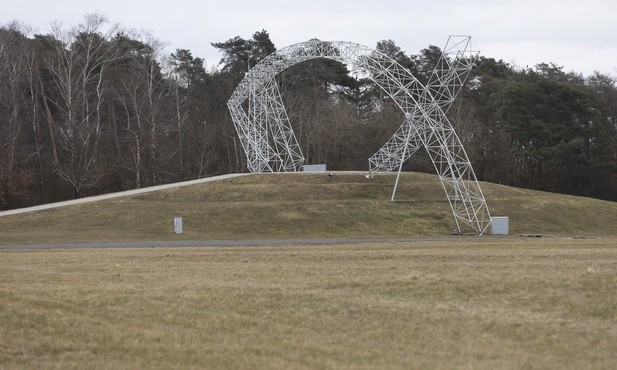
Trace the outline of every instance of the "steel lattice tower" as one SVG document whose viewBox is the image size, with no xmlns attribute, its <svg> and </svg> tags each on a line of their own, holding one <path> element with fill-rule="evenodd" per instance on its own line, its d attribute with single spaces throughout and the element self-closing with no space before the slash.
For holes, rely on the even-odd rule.
<svg viewBox="0 0 617 370">
<path fill-rule="evenodd" d="M 467 36 L 450 36 L 441 56 L 426 85 L 421 84 L 408 70 L 389 57 L 365 46 L 348 42 L 311 41 L 292 45 L 271 54 L 247 72 L 227 103 L 236 129 L 247 157 L 248 170 L 255 173 L 262 172 L 299 171 L 304 159 L 288 118 L 275 78 L 282 71 L 294 65 L 311 59 L 324 58 L 335 60 L 345 64 L 352 70 L 370 79 L 390 97 L 403 113 L 403 123 L 390 139 L 369 160 L 369 173 L 398 170 L 399 176 L 404 162 L 420 148 L 426 149 L 433 163 L 448 199 L 459 231 L 469 230 L 481 235 L 490 225 L 490 213 L 468 157 L 446 114 L 462 87 L 479 53 L 472 49 L 471 37 Z M 393 200 L 398 182 L 398 177 L 393 193 Z"/>
</svg>

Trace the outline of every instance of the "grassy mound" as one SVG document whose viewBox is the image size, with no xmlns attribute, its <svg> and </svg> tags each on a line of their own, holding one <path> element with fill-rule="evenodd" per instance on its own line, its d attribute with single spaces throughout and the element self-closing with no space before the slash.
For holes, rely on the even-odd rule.
<svg viewBox="0 0 617 370">
<path fill-rule="evenodd" d="M 247 176 L 190 186 L 29 213 L 0 217 L 0 244 L 25 243 L 199 239 L 254 239 L 281 238 L 345 237 L 363 238 L 450 235 L 455 226 L 451 212 L 437 176 L 415 173 L 402 174 L 396 202 L 389 202 L 396 175 L 387 173 L 368 180 L 363 174 L 338 173 L 333 176 L 302 173 L 298 174 L 264 174 Z M 617 236 L 617 203 L 564 195 L 519 189 L 482 182 L 482 188 L 493 216 L 510 216 L 510 234 L 545 234 L 565 236 Z M 173 233 L 173 216 L 183 216 L 184 233 L 179 235 Z"/>
</svg>

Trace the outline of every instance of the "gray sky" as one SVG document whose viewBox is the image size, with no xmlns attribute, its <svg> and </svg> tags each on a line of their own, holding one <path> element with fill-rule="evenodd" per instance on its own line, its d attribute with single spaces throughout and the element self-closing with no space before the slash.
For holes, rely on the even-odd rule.
<svg viewBox="0 0 617 370">
<path fill-rule="evenodd" d="M 34 28 L 35 33 L 49 33 L 51 21 L 60 20 L 67 28 L 78 24 L 87 13 L 97 12 L 127 28 L 150 31 L 157 38 L 167 43 L 170 52 L 178 48 L 190 49 L 194 55 L 205 59 L 208 66 L 216 66 L 221 57 L 209 43 L 224 41 L 237 35 L 248 39 L 256 31 L 266 28 L 277 48 L 311 39 L 351 41 L 374 47 L 379 40 L 392 39 L 408 54 L 415 54 L 430 44 L 443 47 L 450 34 L 471 35 L 482 55 L 502 60 L 519 67 L 531 67 L 540 62 L 553 62 L 563 67 L 566 72 L 573 71 L 589 75 L 595 71 L 617 75 L 617 0 L 534 0 L 440 0 L 426 1 L 404 0 L 312 0 L 297 2 L 291 0 L 171 1 L 149 0 L 64 0 L 60 2 L 45 0 L 25 0 L 21 1 L 5 1 L 0 16 L 0 23 L 5 24 L 13 20 L 18 20 Z"/>
</svg>

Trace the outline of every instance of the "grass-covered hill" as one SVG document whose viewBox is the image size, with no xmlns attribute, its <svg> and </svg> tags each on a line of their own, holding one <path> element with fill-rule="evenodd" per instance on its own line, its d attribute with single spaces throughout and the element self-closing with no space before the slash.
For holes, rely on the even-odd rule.
<svg viewBox="0 0 617 370">
<path fill-rule="evenodd" d="M 70 206 L 40 211 L 0 217 L 0 244 L 102 241 L 234 239 L 303 238 L 358 238 L 428 236 L 449 236 L 456 225 L 437 176 L 407 172 L 401 176 L 396 203 L 389 202 L 395 178 L 395 174 L 381 174 L 370 180 L 360 173 L 338 173 L 334 175 L 300 173 L 253 175 Z M 492 216 L 509 216 L 511 233 L 568 236 L 617 236 L 617 203 L 585 198 L 520 189 L 488 183 L 481 183 Z M 173 231 L 173 216 L 183 216 L 184 234 L 176 235 Z"/>
</svg>

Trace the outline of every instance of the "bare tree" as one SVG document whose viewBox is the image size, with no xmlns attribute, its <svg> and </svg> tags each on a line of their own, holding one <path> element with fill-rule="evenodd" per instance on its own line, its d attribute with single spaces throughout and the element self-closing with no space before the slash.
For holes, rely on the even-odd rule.
<svg viewBox="0 0 617 370">
<path fill-rule="evenodd" d="M 167 116 L 172 116 L 179 120 L 183 120 L 181 107 L 174 107 L 175 114 L 171 113 L 172 92 L 167 81 L 163 76 L 160 65 L 161 55 L 164 45 L 158 41 L 146 35 L 140 35 L 142 41 L 128 38 L 124 39 L 130 54 L 123 72 L 123 77 L 121 81 L 116 81 L 116 100 L 122 108 L 123 126 L 123 140 L 127 143 L 126 149 L 131 153 L 121 159 L 125 167 L 133 173 L 134 182 L 133 186 L 139 188 L 148 185 L 157 184 L 162 181 L 160 176 L 161 166 L 165 158 L 160 152 L 163 145 L 159 145 L 160 137 L 172 130 L 172 123 L 176 120 L 169 120 Z M 177 144 L 171 146 L 177 149 Z M 183 122 L 176 122 L 177 126 Z"/>
<path fill-rule="evenodd" d="M 148 43 L 151 47 L 151 53 L 141 60 L 137 67 L 136 73 L 143 81 L 145 89 L 145 117 L 148 127 L 149 172 L 150 178 L 152 184 L 158 184 L 162 182 L 161 175 L 161 168 L 164 158 L 160 155 L 159 138 L 164 132 L 165 127 L 162 126 L 167 122 L 162 118 L 165 112 L 164 108 L 166 104 L 162 103 L 170 96 L 170 90 L 168 85 L 162 74 L 159 61 L 164 45 L 157 40 L 150 39 Z"/>
<path fill-rule="evenodd" d="M 102 125 L 102 107 L 105 101 L 107 85 L 106 70 L 114 62 L 124 57 L 121 49 L 117 47 L 115 36 L 118 30 L 115 26 L 105 29 L 107 22 L 104 17 L 95 14 L 86 16 L 84 23 L 68 31 L 64 30 L 60 24 L 53 25 L 52 55 L 45 58 L 46 67 L 53 77 L 53 93 L 48 98 L 53 104 L 59 115 L 56 125 L 58 133 L 58 142 L 64 154 L 53 168 L 58 175 L 72 186 L 75 198 L 82 195 L 83 189 L 94 186 L 100 181 L 101 175 L 97 173 L 96 163 L 98 155 L 98 147 Z"/>
<path fill-rule="evenodd" d="M 0 206 L 6 203 L 10 197 L 19 195 L 25 191 L 25 172 L 20 168 L 28 159 L 31 152 L 28 146 L 21 145 L 29 119 L 27 79 L 27 68 L 28 50 L 25 44 L 25 36 L 20 32 L 18 24 L 13 24 L 8 27 L 0 29 L 0 162 Z"/>
</svg>

